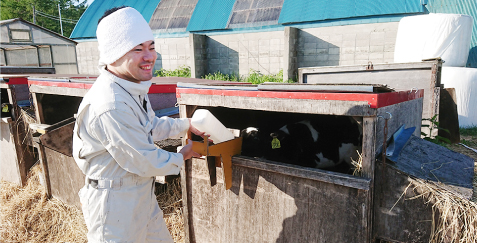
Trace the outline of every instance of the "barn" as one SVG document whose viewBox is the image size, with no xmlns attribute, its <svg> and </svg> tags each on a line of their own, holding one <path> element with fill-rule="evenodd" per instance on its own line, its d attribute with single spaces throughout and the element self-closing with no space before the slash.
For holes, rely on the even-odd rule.
<svg viewBox="0 0 477 243">
<path fill-rule="evenodd" d="M 464 66 L 477 67 L 477 9 L 473 1 L 442 0 L 358 1 L 343 0 L 327 1 L 285 0 L 268 1 L 248 0 L 205 1 L 191 0 L 186 1 L 172 0 L 137 1 L 133 0 L 114 1 L 96 0 L 87 9 L 73 31 L 70 38 L 78 42 L 77 48 L 80 73 L 95 73 L 98 59 L 98 53 L 95 33 L 97 22 L 106 9 L 124 5 L 133 7 L 141 12 L 153 30 L 156 40 L 156 49 L 159 54 L 156 64 L 156 69 L 175 69 L 183 65 L 204 68 L 196 71 L 199 78 L 204 72 L 211 73 L 218 71 L 229 74 L 248 75 L 250 68 L 265 73 L 278 73 L 281 69 L 287 78 L 295 78 L 296 69 L 302 67 L 366 64 L 370 61 L 374 63 L 394 63 L 394 52 L 399 22 L 403 17 L 436 13 L 466 14 L 474 18 L 474 22 L 468 60 Z M 194 49 L 190 48 L 191 41 L 202 43 Z M 292 49 L 289 42 L 294 43 Z"/>
<path fill-rule="evenodd" d="M 477 94 L 473 93 L 477 84 L 477 72 L 473 68 L 477 67 L 477 9 L 475 1 L 440 0 L 362 1 L 339 0 L 335 1 L 279 0 L 275 1 L 242 0 L 212 1 L 202 1 L 192 0 L 184 1 L 174 0 L 136 1 L 132 0 L 116 1 L 95 0 L 87 9 L 69 37 L 78 43 L 77 50 L 79 73 L 98 74 L 97 65 L 99 58 L 95 33 L 97 22 L 106 9 L 124 5 L 134 7 L 143 14 L 153 31 L 158 55 L 155 66 L 156 70 L 162 69 L 173 70 L 186 66 L 191 68 L 193 78 L 200 78 L 207 74 L 217 72 L 247 76 L 253 70 L 263 74 L 277 74 L 282 72 L 284 80 L 298 80 L 299 76 L 297 72 L 299 68 L 330 66 L 365 65 L 369 63 L 391 64 L 397 62 L 406 62 L 438 57 L 441 53 L 424 56 L 412 55 L 412 51 L 403 52 L 424 45 L 424 38 L 408 38 L 405 46 L 398 44 L 398 31 L 400 23 L 403 18 L 443 14 L 466 15 L 470 16 L 466 26 L 465 37 L 453 38 L 454 42 L 453 46 L 461 46 L 463 54 L 458 54 L 459 65 L 451 65 L 450 60 L 444 60 L 444 67 L 442 83 L 448 88 L 455 88 L 459 117 L 459 125 L 465 127 L 477 124 L 477 115 L 470 108 L 477 104 Z M 432 23 L 410 19 L 406 23 L 422 23 L 413 33 L 427 33 L 434 30 Z M 439 38 L 435 35 L 432 40 L 425 40 L 434 44 L 431 48 L 450 44 L 434 42 Z M 395 50 L 406 58 L 396 59 Z M 464 27 L 459 22 L 452 22 L 456 26 Z M 454 40 L 466 40 L 461 43 Z"/>
</svg>

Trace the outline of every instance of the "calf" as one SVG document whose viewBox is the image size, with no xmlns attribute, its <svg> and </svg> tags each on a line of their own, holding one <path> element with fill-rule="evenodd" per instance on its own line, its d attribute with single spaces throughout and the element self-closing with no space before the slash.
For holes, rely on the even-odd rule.
<svg viewBox="0 0 477 243">
<path fill-rule="evenodd" d="M 266 132 L 266 129 L 254 128 L 243 129 L 241 135 L 243 139 L 242 154 L 247 156 L 260 157 L 270 160 L 303 166 L 317 168 L 331 168 L 344 165 L 344 168 L 350 169 L 352 159 L 357 161 L 359 151 L 361 150 L 361 139 L 362 129 L 358 122 L 351 117 L 335 116 L 323 116 L 317 119 L 304 120 L 294 123 L 286 124 L 279 129 L 270 133 Z"/>
</svg>

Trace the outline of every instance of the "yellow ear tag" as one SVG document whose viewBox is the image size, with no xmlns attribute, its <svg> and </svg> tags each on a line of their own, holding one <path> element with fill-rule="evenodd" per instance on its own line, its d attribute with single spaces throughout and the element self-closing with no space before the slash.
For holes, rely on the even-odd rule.
<svg viewBox="0 0 477 243">
<path fill-rule="evenodd" d="M 8 112 L 8 106 L 6 105 L 5 104 L 2 108 L 2 112 Z"/>
<path fill-rule="evenodd" d="M 276 149 L 281 147 L 280 142 L 276 137 L 274 137 L 271 143 L 272 147 L 272 149 Z"/>
</svg>

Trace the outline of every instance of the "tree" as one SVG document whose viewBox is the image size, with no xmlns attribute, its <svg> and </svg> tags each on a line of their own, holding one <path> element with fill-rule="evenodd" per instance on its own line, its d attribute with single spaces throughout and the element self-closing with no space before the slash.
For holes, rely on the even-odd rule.
<svg viewBox="0 0 477 243">
<path fill-rule="evenodd" d="M 87 7 L 86 0 L 0 0 L 0 16 L 2 20 L 17 18 L 21 18 L 28 21 L 33 22 L 33 6 L 35 6 L 36 16 L 36 24 L 60 34 L 61 34 L 61 28 L 59 20 L 58 3 L 60 6 L 63 28 L 63 35 L 69 37 L 75 26 L 76 21 L 79 19 Z"/>
</svg>

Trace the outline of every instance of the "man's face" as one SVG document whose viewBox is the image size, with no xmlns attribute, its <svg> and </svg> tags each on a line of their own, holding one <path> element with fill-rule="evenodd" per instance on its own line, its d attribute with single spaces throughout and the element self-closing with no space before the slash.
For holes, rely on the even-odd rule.
<svg viewBox="0 0 477 243">
<path fill-rule="evenodd" d="M 142 81 L 146 81 L 151 80 L 152 76 L 152 72 L 157 56 L 157 54 L 155 50 L 154 41 L 147 41 L 143 43 L 138 45 L 128 52 L 118 60 L 111 64 L 107 65 L 107 69 L 112 73 L 118 77 L 123 79 L 137 83 Z"/>
</svg>

